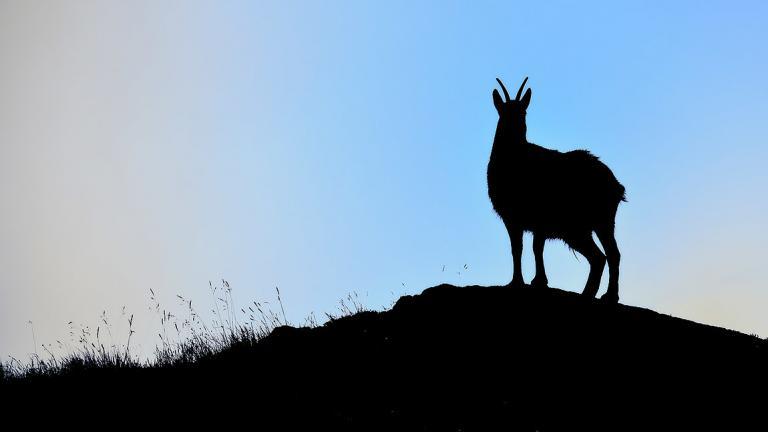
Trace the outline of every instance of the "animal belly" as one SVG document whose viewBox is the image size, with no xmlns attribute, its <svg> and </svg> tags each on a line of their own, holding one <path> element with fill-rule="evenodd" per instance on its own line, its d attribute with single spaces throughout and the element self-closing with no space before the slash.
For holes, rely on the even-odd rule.
<svg viewBox="0 0 768 432">
<path fill-rule="evenodd" d="M 527 231 L 537 232 L 551 238 L 567 238 L 575 233 L 584 232 L 585 210 L 571 200 L 555 200 L 545 195 L 534 194 L 523 191 L 516 194 L 507 193 L 502 195 L 492 196 L 492 202 L 496 211 L 506 223 L 517 226 Z"/>
</svg>

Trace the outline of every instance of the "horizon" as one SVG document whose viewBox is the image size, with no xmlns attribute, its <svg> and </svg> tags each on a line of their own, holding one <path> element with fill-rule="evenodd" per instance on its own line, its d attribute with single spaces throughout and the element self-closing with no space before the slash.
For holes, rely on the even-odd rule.
<svg viewBox="0 0 768 432">
<path fill-rule="evenodd" d="M 526 75 L 533 94 L 527 118 L 529 141 L 556 150 L 588 149 L 609 166 L 628 192 L 615 220 L 622 257 L 621 303 L 768 337 L 762 262 L 768 235 L 763 228 L 768 177 L 765 172 L 768 102 L 766 5 L 759 2 L 650 4 L 459 4 L 394 2 L 386 5 L 298 2 L 277 4 L 174 2 L 39 4 L 4 2 L 0 6 L 0 138 L 0 201 L 3 207 L 0 225 L 0 359 L 26 358 L 42 345 L 69 340 L 69 323 L 97 328 L 103 312 L 122 331 L 125 327 L 123 310 L 136 317 L 138 353 L 151 356 L 160 320 L 150 298 L 150 288 L 164 310 L 179 310 L 178 294 L 205 310 L 215 305 L 207 283 L 229 280 L 237 306 L 253 301 L 275 303 L 278 286 L 289 322 L 338 310 L 338 301 L 356 292 L 364 305 L 376 309 L 440 283 L 499 286 L 510 281 L 512 270 L 508 237 L 487 196 L 486 169 L 497 118 L 491 97 L 498 76 L 514 90 Z M 559 242 L 547 242 L 545 257 L 550 286 L 581 293 L 588 271 L 587 263 Z M 526 233 L 523 258 L 525 281 L 533 278 L 532 238 Z"/>
</svg>

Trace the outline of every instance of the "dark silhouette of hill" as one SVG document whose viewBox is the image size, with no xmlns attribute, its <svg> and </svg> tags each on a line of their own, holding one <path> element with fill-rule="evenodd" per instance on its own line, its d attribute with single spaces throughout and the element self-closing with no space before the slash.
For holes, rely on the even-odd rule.
<svg viewBox="0 0 768 432">
<path fill-rule="evenodd" d="M 276 424 L 283 430 L 498 430 L 691 430 L 765 423 L 767 344 L 759 338 L 658 313 L 645 309 L 606 302 L 556 289 L 440 285 L 426 290 L 420 295 L 402 297 L 390 311 L 361 313 L 334 320 L 318 328 L 279 327 L 258 343 L 240 344 L 191 366 L 139 369 L 74 369 L 63 375 L 13 381 L 0 385 L 4 395 L 45 395 L 46 400 L 87 401 L 89 408 L 96 402 L 122 413 L 126 406 L 122 402 L 154 398 L 161 414 L 191 420 L 210 412 L 215 403 L 224 423 L 242 420 L 254 425 Z"/>
</svg>

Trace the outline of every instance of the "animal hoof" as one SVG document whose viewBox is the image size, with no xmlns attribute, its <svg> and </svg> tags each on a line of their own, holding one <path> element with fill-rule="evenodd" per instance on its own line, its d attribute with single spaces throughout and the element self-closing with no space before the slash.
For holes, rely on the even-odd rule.
<svg viewBox="0 0 768 432">
<path fill-rule="evenodd" d="M 540 279 L 534 278 L 531 282 L 531 286 L 535 288 L 548 288 L 548 281 L 545 279 Z"/>
<path fill-rule="evenodd" d="M 615 293 L 607 292 L 600 297 L 601 301 L 606 302 L 606 303 L 617 304 L 619 300 L 619 297 L 617 293 Z"/>
<path fill-rule="evenodd" d="M 525 284 L 523 280 L 513 280 L 506 286 L 513 288 L 521 288 L 525 287 Z"/>
</svg>

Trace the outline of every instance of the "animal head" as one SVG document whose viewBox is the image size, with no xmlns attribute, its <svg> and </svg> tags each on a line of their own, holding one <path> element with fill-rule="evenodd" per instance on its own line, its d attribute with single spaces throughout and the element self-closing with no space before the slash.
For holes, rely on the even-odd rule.
<svg viewBox="0 0 768 432">
<path fill-rule="evenodd" d="M 506 99 L 502 100 L 498 90 L 494 89 L 492 94 L 494 105 L 499 115 L 499 127 L 507 130 L 510 132 L 518 131 L 523 133 L 523 139 L 525 136 L 525 115 L 531 99 L 532 92 L 529 87 L 523 96 L 522 93 L 528 78 L 526 77 L 518 90 L 514 100 L 511 99 L 506 88 L 500 79 L 496 79 L 500 85 Z"/>
</svg>

